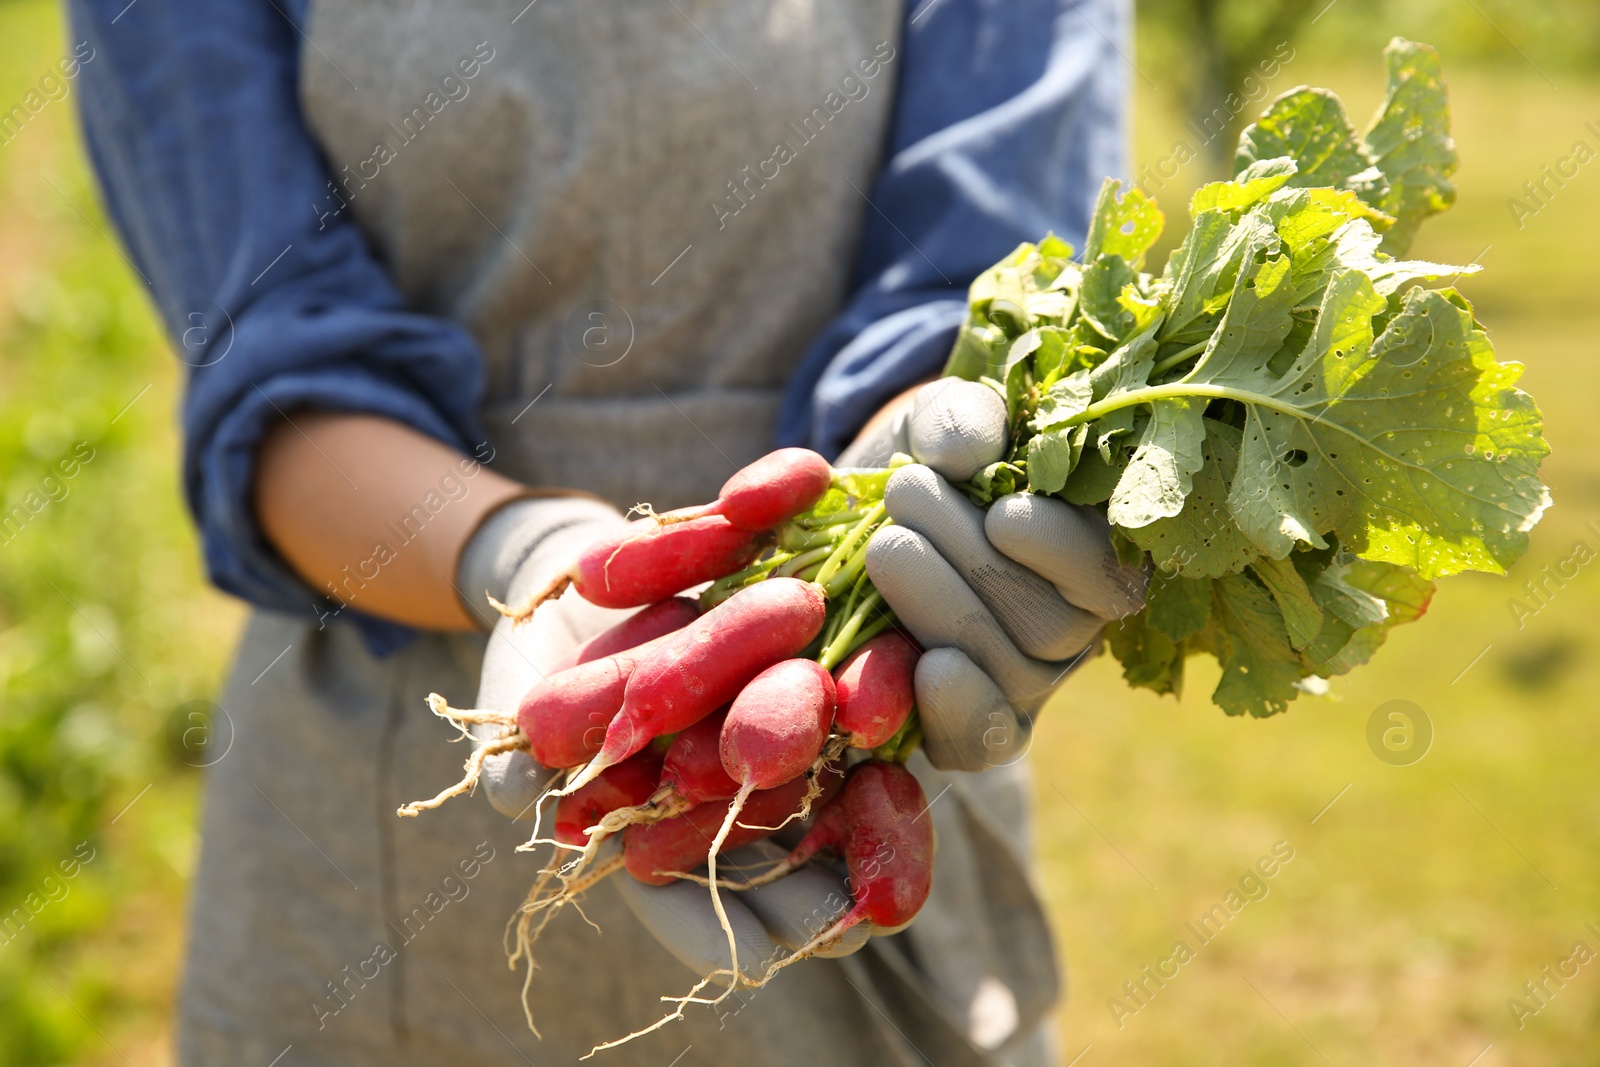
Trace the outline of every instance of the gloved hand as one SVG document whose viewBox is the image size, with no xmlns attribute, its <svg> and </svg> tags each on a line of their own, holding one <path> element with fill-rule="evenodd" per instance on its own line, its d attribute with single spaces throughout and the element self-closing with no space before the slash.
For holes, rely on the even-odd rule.
<svg viewBox="0 0 1600 1067">
<path fill-rule="evenodd" d="M 843 876 L 815 861 L 775 881 L 751 890 L 721 892 L 721 899 L 737 941 L 739 973 L 748 980 L 759 980 L 774 961 L 801 947 L 834 923 L 852 905 Z M 624 875 L 616 880 L 625 902 L 657 940 L 699 977 L 729 966 L 727 938 L 716 917 L 707 887 L 686 880 L 660 887 L 648 886 Z M 719 867 L 720 878 L 736 882 L 741 872 L 753 874 L 786 855 L 786 850 L 767 840 L 727 854 Z M 815 954 L 827 958 L 847 956 L 861 949 L 874 931 L 867 922 L 853 927 L 838 942 Z"/>
<path fill-rule="evenodd" d="M 513 604 L 542 587 L 594 539 L 612 536 L 627 520 L 608 504 L 584 496 L 520 499 L 492 514 L 469 539 L 457 567 L 457 587 L 473 612 L 481 617 L 486 594 Z M 519 628 L 503 617 L 495 623 L 486 652 L 475 707 L 514 712 L 525 692 L 581 644 L 632 613 L 593 606 L 571 590 L 541 607 Z M 757 978 L 774 959 L 780 945 L 793 949 L 824 928 L 850 905 L 841 879 L 823 870 L 806 870 L 750 892 L 723 892 L 723 905 L 740 940 L 740 971 Z M 646 886 L 621 872 L 611 878 L 642 923 L 676 957 L 701 975 L 727 965 L 727 939 L 715 916 L 707 888 L 686 881 L 663 887 Z M 557 773 L 536 763 L 525 750 L 489 756 L 479 780 L 490 805 L 510 819 L 532 823 L 538 800 Z M 740 855 L 734 866 L 777 860 L 787 851 L 766 841 Z M 867 929 L 831 949 L 828 955 L 847 954 L 866 942 Z M 501 726 L 474 726 L 474 737 L 481 745 L 500 737 Z"/>
<path fill-rule="evenodd" d="M 1023 492 L 1000 498 L 986 511 L 973 505 L 956 486 L 1005 456 L 1008 440 L 1005 402 L 984 384 L 948 378 L 928 384 L 841 457 L 841 466 L 884 461 L 897 450 L 920 461 L 897 470 L 889 480 L 884 501 L 894 523 L 874 533 L 866 558 L 866 571 L 897 617 L 926 650 L 915 670 L 915 688 L 928 759 L 941 770 L 978 770 L 1015 761 L 1027 747 L 1033 714 L 1093 644 L 1104 623 L 1142 608 L 1147 577 L 1142 570 L 1121 566 L 1109 539 L 1109 525 L 1098 512 Z"/>
<path fill-rule="evenodd" d="M 627 522 L 616 508 L 589 496 L 566 496 L 519 499 L 492 513 L 472 535 L 458 560 L 456 586 L 474 617 L 495 619 L 485 654 L 475 707 L 514 714 L 524 694 L 579 645 L 629 614 L 593 606 L 572 591 L 542 608 L 520 628 L 489 611 L 487 595 L 506 603 L 517 603 L 567 567 L 576 554 L 594 540 L 612 535 Z M 489 803 L 510 819 L 532 821 L 534 805 L 555 773 L 536 764 L 526 751 L 518 751 L 490 756 L 479 780 Z M 500 726 L 474 726 L 474 736 L 481 744 L 499 737 Z"/>
</svg>

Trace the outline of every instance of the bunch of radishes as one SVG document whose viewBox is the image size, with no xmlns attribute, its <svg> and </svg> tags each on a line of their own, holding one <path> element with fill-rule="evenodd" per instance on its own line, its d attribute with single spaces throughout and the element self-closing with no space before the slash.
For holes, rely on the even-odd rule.
<svg viewBox="0 0 1600 1067">
<path fill-rule="evenodd" d="M 765 973 L 828 947 L 863 920 L 884 928 L 902 927 L 918 913 L 930 890 L 934 841 L 923 790 L 903 765 L 921 738 L 913 711 L 913 670 L 920 650 L 900 630 L 863 571 L 867 541 L 887 519 L 881 496 L 889 471 L 836 471 L 814 451 L 784 448 L 737 472 L 711 505 L 637 520 L 611 541 L 592 545 L 550 586 L 506 614 L 519 622 L 569 585 L 596 606 L 644 609 L 591 640 L 524 696 L 514 717 L 493 711 L 458 711 L 431 697 L 435 711 L 461 724 L 490 721 L 513 727 L 500 741 L 477 749 L 464 782 L 431 801 L 401 809 L 407 815 L 471 787 L 486 752 L 524 746 L 539 764 L 570 771 L 555 797 L 553 842 L 578 855 L 545 871 L 520 915 L 513 961 L 530 950 L 536 912 L 547 922 L 557 907 L 617 870 L 654 886 L 688 876 L 707 884 L 730 949 L 729 990 L 741 980 L 735 939 L 719 891 L 769 882 L 822 855 L 841 858 L 848 869 L 851 905 L 834 923 Z M 815 805 L 817 817 L 796 848 L 767 873 L 735 883 L 718 881 L 718 853 L 764 838 L 791 821 L 809 817 Z M 620 850 L 597 862 L 603 841 L 620 835 Z M 712 582 L 695 600 L 676 594 Z"/>
</svg>

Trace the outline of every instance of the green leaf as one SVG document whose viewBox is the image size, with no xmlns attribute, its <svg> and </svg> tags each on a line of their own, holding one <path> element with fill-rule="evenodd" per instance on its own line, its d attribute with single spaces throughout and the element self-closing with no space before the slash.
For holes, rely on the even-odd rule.
<svg viewBox="0 0 1600 1067">
<path fill-rule="evenodd" d="M 1137 433 L 1149 416 L 1140 409 L 1127 408 L 1115 411 L 1095 421 L 1092 425 L 1090 435 L 1102 460 L 1106 463 L 1121 465 L 1117 457 L 1117 438 Z"/>
<path fill-rule="evenodd" d="M 1069 261 L 1074 257 L 1075 251 L 1071 245 L 1051 231 L 1035 246 L 1038 253 L 1044 260 Z"/>
<path fill-rule="evenodd" d="M 1029 440 L 1027 451 L 1027 473 L 1030 490 L 1037 493 L 1052 494 L 1059 492 L 1065 485 L 1078 459 L 1070 439 L 1083 428 L 1073 428 L 1037 434 Z"/>
<path fill-rule="evenodd" d="M 1031 371 L 1034 365 L 1032 358 L 1045 342 L 1040 329 L 1033 329 L 1015 339 L 1011 344 L 999 379 L 1004 382 L 1009 421 L 1013 426 L 1021 418 L 1031 379 Z M 1058 350 L 1065 347 L 1057 335 L 1050 344 Z M 1059 363 L 1059 353 L 1054 360 Z"/>
<path fill-rule="evenodd" d="M 1134 281 L 1134 271 L 1120 255 L 1101 256 L 1085 270 L 1080 301 L 1081 313 L 1097 331 L 1110 340 L 1118 342 L 1127 336 L 1133 325 L 1134 315 L 1119 302 L 1124 288 Z"/>
<path fill-rule="evenodd" d="M 1267 255 L 1276 244 L 1263 240 L 1249 248 L 1250 268 L 1239 273 L 1232 299 L 1205 352 L 1185 377 L 1185 381 L 1215 381 L 1252 380 L 1264 370 L 1287 338 L 1295 322 L 1293 313 L 1298 303 L 1288 256 L 1273 256 L 1260 263 L 1254 261 L 1255 254 Z"/>
<path fill-rule="evenodd" d="M 1136 270 L 1142 265 L 1145 254 L 1159 237 L 1164 225 L 1164 216 L 1159 207 L 1138 187 L 1130 189 L 1126 195 L 1119 195 L 1122 183 L 1115 179 L 1106 179 L 1102 186 L 1092 215 L 1085 245 L 1084 260 L 1092 264 L 1102 256 L 1118 255 Z"/>
<path fill-rule="evenodd" d="M 1352 587 L 1382 599 L 1386 603 L 1390 625 L 1398 625 L 1414 621 L 1427 612 L 1435 589 L 1434 584 L 1407 568 L 1377 561 L 1357 559 L 1343 570 L 1343 580 Z"/>
<path fill-rule="evenodd" d="M 1292 648 L 1302 649 L 1311 644 L 1323 627 L 1323 609 L 1292 562 L 1265 557 L 1252 562 L 1250 569 L 1268 590 L 1284 619 Z"/>
<path fill-rule="evenodd" d="M 986 467 L 974 476 L 967 490 L 968 496 L 980 506 L 985 506 L 995 499 L 1018 491 L 1028 486 L 1027 472 L 1017 465 L 1007 462 L 997 462 Z"/>
<path fill-rule="evenodd" d="M 1384 250 L 1399 256 L 1409 247 L 1423 219 L 1452 207 L 1457 193 L 1449 179 L 1460 162 L 1450 132 L 1448 95 L 1436 49 L 1395 37 L 1384 51 L 1388 66 L 1388 91 L 1383 105 L 1365 137 L 1371 153 L 1387 180 L 1388 190 L 1378 205 L 1397 220 L 1385 237 Z"/>
<path fill-rule="evenodd" d="M 1238 523 L 1267 555 L 1283 559 L 1296 542 L 1324 546 L 1323 533 L 1336 532 L 1342 542 L 1363 557 L 1411 566 L 1427 579 L 1470 569 L 1499 573 L 1526 549 L 1527 534 L 1550 500 L 1538 477 L 1538 463 L 1547 452 L 1540 415 L 1531 398 L 1514 387 L 1521 366 L 1495 363 L 1492 348 L 1467 309 L 1443 292 L 1413 289 L 1380 337 L 1372 338 L 1372 318 L 1388 307 L 1363 274 L 1347 270 L 1336 275 L 1322 303 L 1317 327 L 1305 352 L 1281 379 L 1221 372 L 1207 383 L 1244 402 L 1247 413 L 1239 465 L 1228 502 Z M 1183 385 L 1200 384 L 1199 368 Z"/>
<path fill-rule="evenodd" d="M 1085 506 L 1103 503 L 1109 498 L 1122 474 L 1122 465 L 1107 460 L 1097 451 L 1087 450 L 1082 455 L 1059 494 L 1065 500 L 1076 505 Z"/>
<path fill-rule="evenodd" d="M 1138 613 L 1108 624 L 1107 641 L 1112 653 L 1122 665 L 1124 678 L 1130 685 L 1150 689 L 1159 694 L 1180 693 L 1182 684 L 1183 658 L 1180 646 L 1165 634 L 1147 625 L 1146 613 Z"/>
<path fill-rule="evenodd" d="M 1181 641 L 1199 632 L 1204 626 L 1212 611 L 1212 580 L 1208 578 L 1194 579 L 1159 573 L 1149 583 L 1146 605 L 1147 625 L 1163 633 L 1173 641 Z"/>
<path fill-rule="evenodd" d="M 1367 662 L 1385 640 L 1392 627 L 1416 620 L 1425 611 L 1434 586 L 1407 568 L 1371 561 L 1357 560 L 1325 571 L 1310 587 L 1324 609 L 1326 622 L 1316 641 L 1301 654 L 1307 669 L 1323 676 L 1342 674 Z"/>
<path fill-rule="evenodd" d="M 1192 487 L 1192 476 L 1202 465 L 1201 445 L 1205 434 L 1202 417 L 1206 402 L 1196 397 L 1155 401 L 1131 458 L 1110 499 L 1108 517 L 1115 525 L 1128 529 L 1142 527 L 1179 513 Z"/>
<path fill-rule="evenodd" d="M 1376 159 L 1351 126 L 1340 98 L 1328 90 L 1303 87 L 1286 93 L 1272 102 L 1257 122 L 1243 130 L 1235 158 L 1235 171 L 1242 171 L 1259 162 L 1286 156 L 1296 161 L 1297 171 L 1288 183 L 1298 187 L 1328 187 L 1351 190 L 1369 203 L 1379 207 L 1389 188 Z"/>
<path fill-rule="evenodd" d="M 1239 572 L 1261 553 L 1237 526 L 1227 505 L 1228 480 L 1238 463 L 1240 432 L 1232 426 L 1206 419 L 1201 466 L 1193 477 L 1193 486 L 1179 515 L 1125 532 L 1133 541 L 1150 554 L 1158 573 L 1192 578 L 1216 577 Z M 1079 470 L 1089 467 L 1092 454 L 1081 463 Z"/>
<path fill-rule="evenodd" d="M 1297 172 L 1298 166 L 1293 158 L 1285 157 L 1258 160 L 1240 171 L 1232 181 L 1208 183 L 1195 192 L 1191 200 L 1190 213 L 1193 218 L 1206 210 L 1218 210 L 1232 213 L 1250 208 L 1287 183 Z"/>
<path fill-rule="evenodd" d="M 970 315 L 958 333 L 957 338 L 943 372 L 944 376 L 952 376 L 974 381 L 983 376 L 992 376 L 1000 371 L 1003 367 L 1011 339 L 1001 330 L 975 313 Z"/>
<path fill-rule="evenodd" d="M 1159 336 L 1161 341 L 1172 341 L 1187 337 L 1186 330 L 1197 325 L 1202 327 L 1200 339 L 1210 334 L 1210 324 L 1200 322 L 1215 294 L 1220 279 L 1230 272 L 1230 262 L 1235 265 L 1244 245 L 1239 241 L 1229 244 L 1237 229 L 1230 215 L 1221 210 L 1207 210 L 1197 216 L 1190 233 L 1169 260 L 1163 279 L 1167 292 L 1167 313 Z"/>
<path fill-rule="evenodd" d="M 1062 379 L 1050 387 L 1040 399 L 1034 423 L 1042 431 L 1048 431 L 1064 425 L 1087 409 L 1093 398 L 1093 388 L 1089 373 L 1079 372 Z"/>
<path fill-rule="evenodd" d="M 1287 703 L 1297 695 L 1296 683 L 1304 676 L 1298 655 L 1291 646 L 1284 620 L 1270 596 L 1247 576 L 1231 574 L 1214 582 L 1215 618 L 1226 652 L 1219 656 L 1223 666 L 1222 676 L 1212 698 L 1229 715 L 1248 714 L 1257 717 L 1266 717 L 1286 710 Z"/>
<path fill-rule="evenodd" d="M 1038 345 L 1031 354 L 1035 384 L 1046 391 L 1068 368 L 1068 364 L 1075 355 L 1076 338 L 1073 333 L 1054 326 L 1045 326 L 1037 329 Z"/>
<path fill-rule="evenodd" d="M 1098 366 L 1090 374 L 1094 396 L 1098 400 L 1137 389 L 1148 383 L 1154 363 L 1154 356 L 1159 346 L 1155 338 L 1157 322 L 1119 346 Z"/>
</svg>

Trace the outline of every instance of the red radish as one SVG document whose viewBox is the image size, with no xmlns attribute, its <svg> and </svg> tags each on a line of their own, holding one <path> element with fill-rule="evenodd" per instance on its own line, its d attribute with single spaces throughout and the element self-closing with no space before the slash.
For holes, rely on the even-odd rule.
<svg viewBox="0 0 1600 1067">
<path fill-rule="evenodd" d="M 705 509 L 706 513 L 721 515 L 736 527 L 751 531 L 767 530 L 807 510 L 821 498 L 831 485 L 833 473 L 827 461 L 816 452 L 801 448 L 783 448 L 768 454 L 736 472 L 721 488 L 718 500 Z"/>
<path fill-rule="evenodd" d="M 732 801 L 718 801 L 700 805 L 678 816 L 653 823 L 629 826 L 622 834 L 624 861 L 629 874 L 645 884 L 662 885 L 676 880 L 676 872 L 689 872 L 708 861 L 708 843 L 719 827 L 725 824 Z M 796 813 L 809 787 L 805 779 L 797 779 L 774 789 L 752 792 L 744 807 L 743 816 L 727 835 L 723 848 L 737 848 L 770 835 L 772 829 Z M 824 796 L 836 793 L 842 776 L 831 770 L 824 773 Z"/>
<path fill-rule="evenodd" d="M 720 801 L 698 806 L 680 815 L 647 824 L 635 824 L 624 828 L 618 853 L 591 866 L 570 867 L 559 874 L 551 867 L 534 887 L 518 924 L 518 947 L 525 952 L 531 945 L 529 918 L 534 912 L 545 912 L 540 928 L 565 904 L 624 867 L 638 880 L 655 885 L 664 885 L 705 862 L 710 837 L 723 822 L 731 801 Z M 756 791 L 745 806 L 746 821 L 737 825 L 729 836 L 727 848 L 739 847 L 767 837 L 774 827 L 798 814 L 811 785 L 803 778 L 771 790 Z M 830 767 L 817 776 L 823 798 L 832 799 L 842 785 L 843 775 Z M 545 897 L 539 894 L 551 877 L 560 877 L 562 889 Z M 593 837 L 586 852 L 598 852 Z"/>
<path fill-rule="evenodd" d="M 814 660 L 789 659 L 770 667 L 750 681 L 733 701 L 720 736 L 720 757 L 725 772 L 741 784 L 741 792 L 774 787 L 804 774 L 818 754 L 834 717 L 837 691 L 831 675 Z"/>
<path fill-rule="evenodd" d="M 662 755 L 648 748 L 610 768 L 577 792 L 561 798 L 556 809 L 554 823 L 554 837 L 556 841 L 578 847 L 588 843 L 587 830 L 612 811 L 644 803 L 656 789 L 662 764 Z"/>
<path fill-rule="evenodd" d="M 617 608 L 638 607 L 668 598 L 685 589 L 742 569 L 761 552 L 762 534 L 740 529 L 718 514 L 665 524 L 652 517 L 635 521 L 616 536 L 590 545 L 563 574 L 515 608 L 496 603 L 498 608 L 517 623 L 525 622 L 544 601 L 560 595 L 570 583 L 586 601 L 602 607 Z"/>
<path fill-rule="evenodd" d="M 916 646 L 899 632 L 890 630 L 870 640 L 850 655 L 834 672 L 837 690 L 836 729 L 848 736 L 851 748 L 872 749 L 884 744 L 898 732 L 911 711 L 914 701 L 913 679 L 915 666 L 920 654 Z"/>
<path fill-rule="evenodd" d="M 913 920 L 931 891 L 935 841 L 927 800 L 916 778 L 900 764 L 871 760 L 855 767 L 841 797 L 844 807 L 844 852 L 855 906 L 836 925 L 841 931 L 863 919 L 885 928 L 899 927 Z"/>
<path fill-rule="evenodd" d="M 608 727 L 622 706 L 627 685 L 637 666 L 676 635 L 671 632 L 632 649 L 584 663 L 553 674 L 531 687 L 522 699 L 517 714 L 517 724 L 529 743 L 529 752 L 539 764 L 557 769 L 583 765 L 600 751 Z"/>
<path fill-rule="evenodd" d="M 693 598 L 673 597 L 644 608 L 591 639 L 557 662 L 548 673 L 553 673 L 634 648 L 685 626 L 700 614 L 698 602 Z"/>
<path fill-rule="evenodd" d="M 822 853 L 842 854 L 847 864 L 853 904 L 844 915 L 805 946 L 770 969 L 765 980 L 782 967 L 814 953 L 863 920 L 888 929 L 910 923 L 926 901 L 931 888 L 935 843 L 926 797 L 916 779 L 899 763 L 871 760 L 853 766 L 841 793 L 826 807 L 798 846 L 775 868 L 737 888 L 749 888 L 766 883 Z"/>
<path fill-rule="evenodd" d="M 666 749 L 658 784 L 646 798 L 630 807 L 617 807 L 599 822 L 595 837 L 618 833 L 630 825 L 653 822 L 672 817 L 708 801 L 730 799 L 738 793 L 740 785 L 723 770 L 719 747 L 720 733 L 727 714 L 723 708 L 673 736 Z M 616 766 L 624 766 L 639 756 L 635 756 Z M 600 781 L 615 768 L 601 773 Z"/>
<path fill-rule="evenodd" d="M 730 799 L 738 793 L 740 784 L 726 773 L 721 760 L 720 739 L 727 712 L 723 711 L 711 715 L 677 734 L 667 750 L 660 778 L 661 790 L 670 790 L 668 796 L 683 808 L 711 800 Z"/>
<path fill-rule="evenodd" d="M 744 589 L 682 629 L 659 640 L 663 643 L 637 665 L 627 683 L 622 707 L 609 725 L 600 751 L 580 775 L 561 792 L 573 792 L 606 767 L 628 757 L 656 737 L 686 729 L 718 707 L 731 701 L 761 670 L 801 652 L 820 632 L 826 615 L 826 601 L 815 585 L 791 578 L 771 578 Z"/>
<path fill-rule="evenodd" d="M 733 701 L 721 733 L 720 750 L 723 767 L 741 785 L 708 852 L 708 876 L 714 909 L 726 933 L 734 973 L 738 975 L 737 940 L 721 901 L 717 875 L 717 854 L 723 850 L 746 802 L 757 789 L 772 789 L 787 782 L 798 781 L 818 758 L 833 719 L 836 703 L 835 681 L 816 660 L 788 659 L 769 668 L 750 681 Z"/>
</svg>

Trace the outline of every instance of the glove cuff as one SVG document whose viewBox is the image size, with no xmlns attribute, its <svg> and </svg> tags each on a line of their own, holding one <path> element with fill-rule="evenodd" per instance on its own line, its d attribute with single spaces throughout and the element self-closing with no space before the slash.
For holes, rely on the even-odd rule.
<svg viewBox="0 0 1600 1067">
<path fill-rule="evenodd" d="M 486 632 L 498 618 L 487 609 L 484 593 L 504 602 L 510 599 L 513 582 L 524 565 L 536 557 L 557 567 L 566 561 L 544 560 L 562 545 L 602 536 L 606 530 L 625 524 L 625 519 L 613 506 L 593 497 L 576 495 L 548 496 L 531 494 L 511 500 L 488 515 L 469 538 L 456 564 L 456 589 L 469 613 Z"/>
</svg>

